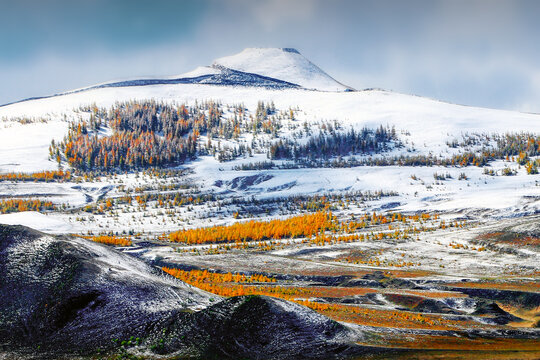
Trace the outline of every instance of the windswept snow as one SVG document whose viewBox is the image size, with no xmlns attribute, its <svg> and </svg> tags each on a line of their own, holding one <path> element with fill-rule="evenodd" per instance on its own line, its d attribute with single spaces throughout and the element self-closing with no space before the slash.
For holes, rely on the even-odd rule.
<svg viewBox="0 0 540 360">
<path fill-rule="evenodd" d="M 179 78 L 193 78 L 201 76 L 219 74 L 221 71 L 218 69 L 212 67 L 206 66 L 200 66 L 195 69 L 186 73 L 176 76 Z"/>
<path fill-rule="evenodd" d="M 73 115 L 73 110 L 82 105 L 95 104 L 100 107 L 109 107 L 118 101 L 154 99 L 159 101 L 191 104 L 207 100 L 219 101 L 225 105 L 243 103 L 251 112 L 255 111 L 258 101 L 273 102 L 278 110 L 299 109 L 296 117 L 298 121 L 317 122 L 323 120 L 339 120 L 346 126 L 365 127 L 373 128 L 382 125 L 395 125 L 396 129 L 410 132 L 410 139 L 418 147 L 428 146 L 434 152 L 447 142 L 464 133 L 498 133 L 526 131 L 533 132 L 540 132 L 540 115 L 456 105 L 419 97 L 377 90 L 357 92 L 323 92 L 294 89 L 275 90 L 249 87 L 230 87 L 196 84 L 176 84 L 169 85 L 138 86 L 121 88 L 103 88 L 45 99 L 39 99 L 0 107 L 0 118 L 23 117 L 45 117 L 61 121 L 64 114 Z M 3 136 L 20 139 L 29 127 L 22 126 L 18 137 L 13 133 Z M 57 136 L 61 138 L 66 134 L 62 128 L 58 130 L 62 130 Z M 3 121 L 5 129 L 13 122 Z"/>
<path fill-rule="evenodd" d="M 31 172 L 37 170 L 55 170 L 58 166 L 56 162 L 48 160 L 49 154 L 48 148 L 52 140 L 58 141 L 64 137 L 68 130 L 68 122 L 62 121 L 59 115 L 57 120 L 27 124 L 22 124 L 15 121 L 0 121 L 0 173 L 11 172 Z"/>
<path fill-rule="evenodd" d="M 0 224 L 13 225 L 22 225 L 41 231 L 48 233 L 56 234 L 69 233 L 73 231 L 73 226 L 53 215 L 49 216 L 35 211 L 27 211 L 0 215 Z"/>
</svg>

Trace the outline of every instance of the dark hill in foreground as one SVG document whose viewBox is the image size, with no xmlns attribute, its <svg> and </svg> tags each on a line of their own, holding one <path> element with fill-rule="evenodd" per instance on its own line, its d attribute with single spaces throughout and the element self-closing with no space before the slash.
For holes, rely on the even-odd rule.
<svg viewBox="0 0 540 360">
<path fill-rule="evenodd" d="M 87 355 L 125 351 L 147 355 L 190 356 L 197 358 L 241 358 L 264 359 L 317 358 L 340 358 L 360 353 L 363 349 L 350 344 L 351 334 L 347 328 L 302 306 L 279 299 L 263 297 L 247 297 L 229 298 L 207 308 L 211 296 L 167 276 L 136 259 L 99 244 L 72 237 L 53 237 L 25 227 L 0 225 L 0 352 L 9 357 L 48 357 Z M 196 312 L 197 307 L 205 309 Z"/>
</svg>

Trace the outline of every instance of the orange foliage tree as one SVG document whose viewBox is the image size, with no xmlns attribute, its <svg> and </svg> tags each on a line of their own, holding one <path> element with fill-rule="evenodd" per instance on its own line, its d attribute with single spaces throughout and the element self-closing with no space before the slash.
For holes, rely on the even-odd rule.
<svg viewBox="0 0 540 360">
<path fill-rule="evenodd" d="M 71 179 L 71 173 L 68 171 L 59 170 L 57 171 L 45 171 L 30 173 L 13 173 L 0 174 L 0 181 L 29 181 L 40 182 L 63 181 L 67 181 Z"/>
<path fill-rule="evenodd" d="M 42 201 L 38 199 L 10 199 L 6 200 L 0 201 L 0 214 L 10 213 L 15 212 L 32 211 L 55 210 L 56 206 L 50 201 Z"/>
<path fill-rule="evenodd" d="M 124 237 L 120 237 L 109 235 L 99 235 L 95 236 L 80 236 L 86 239 L 91 240 L 95 242 L 101 243 L 109 245 L 122 246 L 130 246 L 132 245 L 132 241 L 128 238 Z"/>
<path fill-rule="evenodd" d="M 333 228 L 335 225 L 335 219 L 331 213 L 321 212 L 297 216 L 282 220 L 278 219 L 267 221 L 257 221 L 253 220 L 246 222 L 241 222 L 226 226 L 218 226 L 177 231 L 169 234 L 169 239 L 174 242 L 180 242 L 188 244 L 220 243 L 250 241 L 258 241 L 266 239 L 276 239 L 306 237 L 311 237 L 319 232 Z"/>
</svg>

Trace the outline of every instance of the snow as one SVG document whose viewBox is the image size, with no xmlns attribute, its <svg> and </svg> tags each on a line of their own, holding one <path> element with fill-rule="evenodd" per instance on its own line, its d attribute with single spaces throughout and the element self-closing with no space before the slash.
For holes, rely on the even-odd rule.
<svg viewBox="0 0 540 360">
<path fill-rule="evenodd" d="M 432 167 L 366 166 L 351 168 L 322 168 L 252 171 L 233 171 L 229 164 L 218 163 L 210 157 L 204 157 L 189 166 L 195 171 L 196 182 L 203 185 L 208 190 L 229 193 L 229 196 L 254 196 L 261 198 L 286 197 L 300 194 L 317 195 L 328 193 L 384 190 L 388 192 L 395 191 L 399 193 L 399 197 L 387 197 L 371 205 L 382 208 L 385 203 L 399 202 L 399 206 L 392 210 L 411 211 L 456 211 L 473 208 L 485 208 L 499 211 L 500 215 L 518 212 L 533 212 L 540 207 L 540 188 L 537 176 L 527 175 L 524 169 L 519 169 L 516 176 L 489 176 L 483 174 L 483 169 L 476 167 L 460 168 Z M 241 190 L 225 186 L 219 187 L 214 186 L 219 181 L 226 183 L 238 177 L 245 177 L 254 175 L 267 176 L 268 180 Z M 435 172 L 440 173 L 449 173 L 453 178 L 443 181 L 437 181 L 432 177 Z M 499 171 L 510 163 L 502 161 L 492 163 L 491 168 Z M 468 173 L 469 180 L 459 180 L 459 174 L 464 171 Z M 254 158 L 249 161 L 262 161 L 263 159 Z M 416 176 L 419 180 L 411 180 L 412 175 Z"/>
<path fill-rule="evenodd" d="M 48 160 L 49 153 L 48 149 L 52 139 L 61 140 L 67 132 L 69 124 L 58 119 L 49 121 L 45 123 L 39 122 L 28 124 L 23 124 L 16 122 L 0 122 L 0 173 L 11 172 L 31 172 L 37 170 L 55 170 L 59 167 L 56 162 Z"/>
<path fill-rule="evenodd" d="M 109 107 L 118 101 L 153 99 L 169 102 L 192 104 L 196 101 L 213 100 L 226 104 L 234 104 L 243 103 L 250 111 L 254 111 L 259 101 L 274 102 L 277 109 L 285 111 L 291 108 L 299 108 L 296 121 L 312 123 L 324 120 L 339 120 L 346 126 L 353 125 L 357 127 L 377 127 L 382 124 L 395 125 L 397 130 L 407 130 L 412 134 L 404 139 L 414 142 L 415 147 L 429 151 L 446 150 L 445 142 L 466 133 L 504 133 L 510 131 L 517 132 L 521 131 L 540 132 L 540 115 L 455 105 L 419 97 L 383 91 L 341 92 L 325 92 L 291 89 L 275 90 L 247 87 L 234 87 L 194 84 L 176 84 L 117 88 L 102 88 L 50 98 L 33 100 L 0 107 L 0 118 L 49 116 L 56 120 L 61 120 L 61 114 L 73 115 L 73 109 L 83 104 L 95 104 L 101 107 Z M 13 138 L 16 132 L 4 136 L 19 142 L 29 125 L 21 125 L 19 134 Z M 63 137 L 66 133 L 59 127 L 56 137 Z M 5 121 L 5 126 L 14 122 Z"/>
<path fill-rule="evenodd" d="M 160 276 L 155 273 L 150 265 L 140 261 L 133 261 L 133 259 L 118 252 L 111 251 L 108 247 L 89 240 L 74 237 L 71 241 L 81 247 L 86 248 L 95 256 L 97 255 L 97 261 L 107 274 L 112 277 L 131 279 L 135 278 L 138 281 L 146 282 L 150 284 L 161 284 L 169 287 L 169 291 L 176 294 L 180 302 L 184 302 L 184 305 L 194 310 L 201 310 L 210 304 L 209 297 L 220 298 L 169 276 Z M 152 302 L 137 304 L 145 311 L 155 312 L 178 309 L 178 304 L 173 302 L 166 301 L 158 303 L 151 301 Z M 114 268 L 114 272 L 109 270 Z"/>
<path fill-rule="evenodd" d="M 72 206 L 81 206 L 107 192 L 107 184 L 86 184 L 80 185 L 72 183 L 60 183 L 52 182 L 48 183 L 40 182 L 15 182 L 5 181 L 0 183 L 0 193 L 6 197 L 29 198 L 50 201 L 57 205 L 68 203 Z"/>
<path fill-rule="evenodd" d="M 120 101 L 155 99 L 162 102 L 191 105 L 207 100 L 220 101 L 224 107 L 241 103 L 253 114 L 259 101 L 273 102 L 278 112 L 286 112 L 294 108 L 295 120 L 285 120 L 280 137 L 293 137 L 286 125 L 292 124 L 302 128 L 305 121 L 316 135 L 321 121 L 338 121 L 343 129 L 395 125 L 399 137 L 405 146 L 391 151 L 388 155 L 409 155 L 408 151 L 414 149 L 413 153 L 448 157 L 456 152 L 445 143 L 468 133 L 540 132 L 540 115 L 456 105 L 425 98 L 378 90 L 362 91 L 315 91 L 303 89 L 269 89 L 257 87 L 195 84 L 156 85 L 98 88 L 47 98 L 31 100 L 0 107 L 0 173 L 15 171 L 27 172 L 57 169 L 57 163 L 48 160 L 48 147 L 52 139 L 59 140 L 66 135 L 69 122 L 82 117 L 81 112 L 74 111 L 82 105 L 95 104 L 99 107 L 109 107 Z M 247 171 L 235 171 L 233 166 L 267 160 L 263 153 L 255 156 L 219 164 L 213 157 L 203 157 L 185 166 L 194 170 L 192 180 L 201 186 L 201 190 L 221 193 L 225 196 L 255 196 L 259 198 L 282 197 L 300 194 L 317 194 L 352 191 L 397 191 L 400 195 L 371 202 L 369 206 L 374 209 L 383 209 L 390 203 L 397 203 L 395 210 L 406 211 L 430 210 L 459 211 L 466 209 L 488 209 L 498 216 L 511 216 L 537 212 L 540 205 L 538 176 L 528 175 L 514 163 L 500 161 L 492 164 L 495 171 L 510 166 L 519 170 L 517 176 L 485 176 L 478 167 L 456 168 L 426 167 L 362 167 L 343 169 L 310 169 Z M 298 53 L 290 49 L 247 49 L 239 54 L 216 60 L 215 64 L 298 83 L 306 87 L 311 86 L 301 80 L 305 78 L 320 85 L 334 81 Z M 73 206 L 81 206 L 111 192 L 108 196 L 114 196 L 116 185 L 103 181 L 98 184 L 40 184 L 6 183 L 0 184 L 0 195 L 8 196 L 48 197 L 56 203 L 66 202 Z M 261 182 L 242 190 L 231 188 L 227 183 L 236 178 L 259 174 L 271 176 Z M 193 71 L 179 76 L 194 77 L 220 72 L 216 67 L 199 67 Z M 434 172 L 451 173 L 452 179 L 440 182 L 433 181 Z M 149 231 L 164 231 L 163 227 L 144 222 L 143 229 Z M 22 124 L 18 120 L 23 117 L 35 119 L 34 123 Z M 460 172 L 465 172 L 470 180 L 462 181 L 458 180 Z M 123 226 L 121 221 L 117 224 L 106 224 L 117 230 L 116 226 Z M 220 180 L 226 185 L 219 187 L 214 185 Z M 125 184 L 132 180 L 128 177 L 122 177 Z M 412 180 L 411 175 L 418 177 L 421 181 Z M 242 140 L 250 142 L 250 134 Z M 172 229 L 178 225 L 168 224 Z"/>
<path fill-rule="evenodd" d="M 349 126 L 374 128 L 380 125 L 395 125 L 399 136 L 405 144 L 406 148 L 393 150 L 393 155 L 414 146 L 416 153 L 448 156 L 454 151 L 445 144 L 465 133 L 504 133 L 508 131 L 540 133 L 540 115 L 454 105 L 424 98 L 382 91 L 344 92 L 324 92 L 292 89 L 280 90 L 240 87 L 229 87 L 194 84 L 179 84 L 122 88 L 105 88 L 0 107 L 0 118 L 8 119 L 0 123 L 0 172 L 52 170 L 57 168 L 56 163 L 48 160 L 48 149 L 51 139 L 61 139 L 66 135 L 68 123 L 64 119 L 64 113 L 69 118 L 77 118 L 81 115 L 72 111 L 81 105 L 94 103 L 98 106 L 108 107 L 119 101 L 150 99 L 189 104 L 209 99 L 221 101 L 223 105 L 243 103 L 251 112 L 255 111 L 258 101 L 274 102 L 278 112 L 297 107 L 294 122 L 301 126 L 305 122 L 313 125 L 325 120 L 338 120 L 346 130 Z M 204 157 L 186 166 L 194 169 L 193 180 L 201 184 L 205 190 L 220 192 L 231 190 L 234 196 L 281 197 L 300 194 L 316 194 L 347 191 L 398 191 L 400 195 L 371 203 L 375 208 L 382 207 L 389 202 L 398 202 L 400 211 L 437 210 L 449 211 L 476 208 L 496 210 L 499 216 L 512 216 L 516 214 L 534 213 L 540 205 L 537 199 L 540 193 L 537 176 L 526 175 L 522 168 L 516 177 L 484 176 L 481 168 L 401 167 L 362 167 L 346 169 L 308 169 L 253 171 L 234 171 L 232 167 L 243 163 L 267 160 L 265 155 L 257 155 L 250 158 L 221 163 L 210 157 Z M 76 189 L 62 183 L 63 189 L 50 185 L 20 184 L 14 186 L 2 184 L 0 193 L 5 195 L 60 194 L 64 191 L 65 199 L 54 199 L 55 203 L 67 202 L 74 206 L 83 205 L 86 199 L 95 200 L 109 184 L 92 184 Z M 216 180 L 230 181 L 234 178 L 268 173 L 272 178 L 242 191 L 214 187 Z M 8 118 L 24 116 L 48 118 L 46 123 L 21 124 Z M 436 184 L 433 178 L 435 172 L 452 174 L 453 179 Z M 500 169 L 506 166 L 516 167 L 516 163 L 496 162 L 493 169 Z M 466 172 L 470 180 L 458 181 L 460 172 Z M 144 230 L 150 231 L 157 226 L 146 224 Z M 410 178 L 413 174 L 423 181 L 414 181 Z"/>
<path fill-rule="evenodd" d="M 532 220 L 523 215 L 540 214 L 540 175 L 528 175 L 523 167 L 512 161 L 495 160 L 488 165 L 497 175 L 489 176 L 479 166 L 453 167 L 362 166 L 351 168 L 309 168 L 248 171 L 234 170 L 245 164 L 267 161 L 267 156 L 259 151 L 274 139 L 270 135 L 245 133 L 237 139 L 219 140 L 222 147 L 254 143 L 254 155 L 220 163 L 212 156 L 203 156 L 179 167 L 187 171 L 165 177 L 133 172 L 70 182 L 0 182 L 0 199 L 39 199 L 52 201 L 60 209 L 43 213 L 31 211 L 0 215 L 0 224 L 23 225 L 51 234 L 133 234 L 134 246 L 119 249 L 143 260 L 233 272 L 339 275 L 355 271 L 394 270 L 401 262 L 409 262 L 403 269 L 426 271 L 425 280 L 458 280 L 465 276 L 472 279 L 520 274 L 527 277 L 537 273 L 540 254 L 531 247 L 498 252 L 497 247 L 478 250 L 477 237 L 481 234 Z M 190 83 L 145 85 L 139 80 L 124 86 L 94 87 L 47 98 L 31 100 L 0 107 L 0 173 L 57 170 L 56 162 L 48 160 L 48 145 L 66 136 L 69 123 L 89 115 L 78 110 L 83 105 L 93 105 L 108 108 L 117 102 L 154 99 L 158 102 L 193 105 L 209 100 L 221 102 L 225 118 L 235 116 L 228 106 L 241 104 L 247 108 L 247 117 L 253 115 L 260 101 L 274 104 L 281 122 L 280 138 L 302 142 L 319 133 L 322 123 L 332 123 L 339 131 L 392 125 L 404 147 L 392 146 L 390 150 L 372 157 L 423 155 L 447 158 L 465 149 L 448 147 L 447 141 L 459 140 L 466 134 L 487 134 L 513 132 L 540 133 L 540 115 L 462 106 L 419 97 L 378 90 L 350 91 L 292 49 L 246 49 L 242 53 L 216 60 L 214 64 L 166 79 L 195 78 L 226 74 L 231 69 L 298 84 L 304 88 L 263 88 L 255 79 L 254 86 L 228 86 Z M 357 199 L 332 206 L 332 213 L 342 219 L 374 212 L 437 212 L 446 223 L 467 219 L 462 228 L 439 228 L 438 220 L 421 222 L 428 229 L 405 239 L 369 240 L 321 246 L 306 245 L 301 238 L 275 241 L 275 251 L 233 250 L 225 254 L 204 254 L 212 245 L 186 245 L 160 242 L 158 236 L 175 230 L 229 224 L 234 222 L 288 217 L 300 210 L 278 201 L 292 196 L 355 193 L 375 193 L 381 191 L 395 194 L 372 200 Z M 69 238 L 71 242 L 96 255 L 107 276 L 165 284 L 184 306 L 197 310 L 208 306 L 214 296 L 167 276 L 155 275 L 148 266 L 111 251 L 104 246 L 79 238 Z M 153 199 L 143 206 L 136 201 L 118 201 L 126 195 L 174 193 L 185 195 L 213 194 L 219 200 L 181 206 L 161 206 Z M 313 322 L 323 321 L 322 317 L 295 304 L 272 298 L 273 305 L 285 311 L 301 312 Z M 344 262 L 348 254 L 365 253 L 369 256 L 374 253 L 381 266 Z M 441 300 L 470 314 L 475 308 L 474 301 L 450 298 Z M 144 311 L 171 310 L 178 304 L 165 302 L 140 304 Z M 358 234 L 397 231 L 385 225 L 359 230 Z M 114 199 L 104 211 L 96 210 L 103 199 Z M 381 294 L 377 294 L 385 308 L 396 308 Z M 258 207 L 250 203 L 250 199 L 264 200 L 275 199 Z M 515 176 L 500 176 L 507 166 L 516 171 Z M 434 173 L 450 175 L 442 181 L 434 177 Z M 209 140 L 203 135 L 199 141 L 205 144 Z M 287 118 L 292 110 L 295 119 Z M 356 155 L 365 160 L 369 155 Z"/>
<path fill-rule="evenodd" d="M 200 66 L 195 69 L 191 71 L 177 76 L 177 78 L 193 78 L 201 76 L 208 75 L 219 74 L 221 71 L 215 68 L 214 68 L 207 66 Z"/>
<path fill-rule="evenodd" d="M 257 74 L 297 84 L 307 89 L 314 89 L 324 91 L 343 91 L 350 88 L 338 82 L 308 60 L 295 49 L 269 48 L 248 48 L 237 54 L 221 58 L 215 60 L 213 65 L 223 66 L 235 70 Z"/>
<path fill-rule="evenodd" d="M 69 233 L 73 230 L 73 226 L 61 220 L 54 216 L 50 216 L 34 211 L 13 213 L 0 215 L 0 224 L 13 225 L 22 225 L 41 231 L 54 234 Z"/>
</svg>

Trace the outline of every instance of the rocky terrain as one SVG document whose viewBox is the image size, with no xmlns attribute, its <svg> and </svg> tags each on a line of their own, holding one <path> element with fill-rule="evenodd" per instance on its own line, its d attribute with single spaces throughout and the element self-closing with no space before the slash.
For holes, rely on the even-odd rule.
<svg viewBox="0 0 540 360">
<path fill-rule="evenodd" d="M 352 330 L 313 311 L 284 300 L 260 296 L 238 297 L 224 300 L 189 286 L 136 260 L 107 247 L 68 236 L 54 237 L 20 226 L 0 226 L 0 253 L 1 297 L 0 342 L 6 355 L 34 358 L 87 355 L 123 351 L 149 355 L 186 356 L 201 358 L 262 358 L 266 359 L 311 358 L 341 358 L 366 351 L 354 345 L 353 339 L 357 336 Z"/>
</svg>

